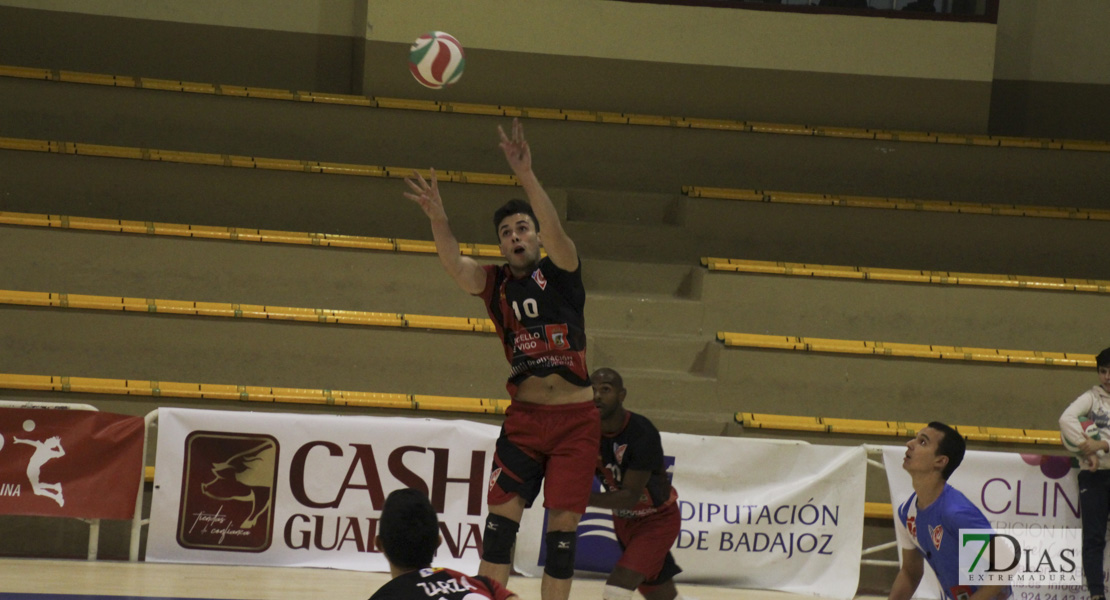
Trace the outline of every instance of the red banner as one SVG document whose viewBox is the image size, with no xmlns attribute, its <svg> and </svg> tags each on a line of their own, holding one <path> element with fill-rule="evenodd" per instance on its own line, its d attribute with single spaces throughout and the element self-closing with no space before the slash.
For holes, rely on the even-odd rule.
<svg viewBox="0 0 1110 600">
<path fill-rule="evenodd" d="M 0 408 L 0 514 L 54 516 L 103 519 L 130 519 L 133 514 L 143 466 L 144 418 L 84 410 Z"/>
</svg>

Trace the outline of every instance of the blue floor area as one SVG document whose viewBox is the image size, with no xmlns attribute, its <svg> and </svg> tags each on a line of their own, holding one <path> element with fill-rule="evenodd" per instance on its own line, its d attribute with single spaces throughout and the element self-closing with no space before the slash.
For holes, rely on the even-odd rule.
<svg viewBox="0 0 1110 600">
<path fill-rule="evenodd" d="M 12 593 L 0 593 L 0 600 L 198 600 L 178 597 L 150 596 L 136 596 L 65 594 Z"/>
</svg>

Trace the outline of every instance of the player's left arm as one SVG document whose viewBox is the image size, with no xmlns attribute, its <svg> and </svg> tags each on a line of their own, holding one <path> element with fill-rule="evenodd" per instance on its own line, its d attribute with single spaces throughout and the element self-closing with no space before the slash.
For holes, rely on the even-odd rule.
<svg viewBox="0 0 1110 600">
<path fill-rule="evenodd" d="M 593 492 L 590 496 L 589 505 L 600 508 L 613 509 L 630 509 L 638 503 L 645 490 L 651 475 L 651 471 L 641 470 L 629 470 L 624 472 L 620 490 L 611 492 Z"/>
<path fill-rule="evenodd" d="M 499 125 L 500 145 L 510 166 L 524 190 L 530 205 L 539 223 L 540 234 L 546 254 L 556 266 L 565 271 L 573 272 L 578 269 L 579 261 L 576 246 L 564 229 L 555 206 L 532 170 L 532 159 L 529 146 L 524 137 L 522 124 L 514 117 L 510 138 Z"/>
</svg>

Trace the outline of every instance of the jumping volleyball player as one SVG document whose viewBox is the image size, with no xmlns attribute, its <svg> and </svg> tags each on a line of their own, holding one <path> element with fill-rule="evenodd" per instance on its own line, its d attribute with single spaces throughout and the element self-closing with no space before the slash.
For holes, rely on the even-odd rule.
<svg viewBox="0 0 1110 600">
<path fill-rule="evenodd" d="M 549 511 L 545 540 L 547 560 L 540 591 L 543 600 L 567 600 L 573 577 L 577 525 L 588 504 L 600 438 L 600 421 L 585 360 L 584 302 L 585 294 L 576 246 L 563 229 L 555 208 L 532 170 L 530 150 L 519 121 L 514 118 L 511 138 L 499 127 L 501 148 L 529 201 L 512 200 L 496 211 L 493 219 L 505 265 L 484 267 L 461 253 L 443 208 L 434 169 L 429 182 L 417 173 L 405 180 L 413 192 L 404 195 L 419 204 L 430 220 L 438 255 L 445 270 L 463 290 L 482 299 L 503 343 L 511 368 L 507 388 L 512 399 L 497 443 L 487 500 L 489 513 L 483 537 L 483 556 L 479 572 L 505 585 L 511 569 L 512 550 L 523 512 L 537 498 L 542 480 L 546 480 L 544 505 Z M 541 243 L 548 257 L 540 258 Z"/>
</svg>

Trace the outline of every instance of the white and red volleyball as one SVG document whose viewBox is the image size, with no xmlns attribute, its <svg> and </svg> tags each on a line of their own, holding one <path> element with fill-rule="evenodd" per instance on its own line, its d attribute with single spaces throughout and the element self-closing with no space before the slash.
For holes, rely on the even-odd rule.
<svg viewBox="0 0 1110 600">
<path fill-rule="evenodd" d="M 438 89 L 456 82 L 461 78 L 465 65 L 464 51 L 458 40 L 447 33 L 436 31 L 419 36 L 410 47 L 409 66 L 414 78 L 421 84 L 429 88 Z"/>
</svg>

